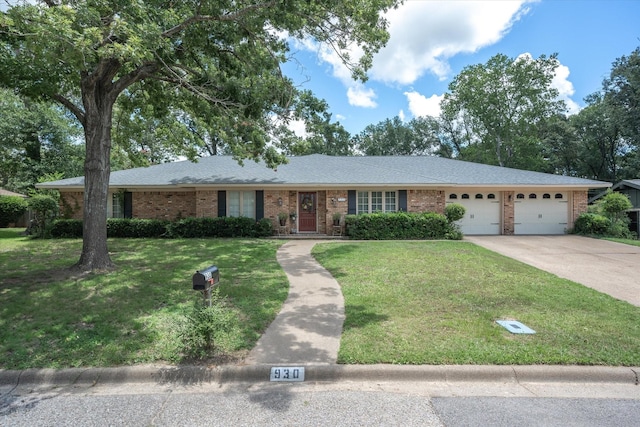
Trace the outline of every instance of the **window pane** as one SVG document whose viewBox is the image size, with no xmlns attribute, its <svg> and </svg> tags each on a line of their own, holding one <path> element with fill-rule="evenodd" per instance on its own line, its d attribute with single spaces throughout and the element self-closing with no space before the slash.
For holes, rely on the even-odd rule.
<svg viewBox="0 0 640 427">
<path fill-rule="evenodd" d="M 124 216 L 124 211 L 122 203 L 123 197 L 122 193 L 117 193 L 119 194 L 113 194 L 112 197 L 112 218 L 123 218 Z"/>
<path fill-rule="evenodd" d="M 369 195 L 368 192 L 360 192 L 359 190 L 358 194 L 357 211 L 358 214 L 364 213 L 368 213 L 369 211 L 369 206 L 368 199 Z"/>
<path fill-rule="evenodd" d="M 243 192 L 242 209 L 242 216 L 250 218 L 255 218 L 255 194 L 252 190 Z"/>
<path fill-rule="evenodd" d="M 388 191 L 386 192 L 385 193 L 385 212 L 395 212 L 396 210 L 396 192 L 394 191 Z"/>
<path fill-rule="evenodd" d="M 383 211 L 383 209 L 382 192 L 377 192 L 373 191 L 375 192 L 371 192 L 371 212 L 379 212 Z"/>
<path fill-rule="evenodd" d="M 228 216 L 233 217 L 240 217 L 240 192 L 236 191 L 228 191 L 227 193 L 228 197 L 228 201 L 227 206 Z"/>
</svg>

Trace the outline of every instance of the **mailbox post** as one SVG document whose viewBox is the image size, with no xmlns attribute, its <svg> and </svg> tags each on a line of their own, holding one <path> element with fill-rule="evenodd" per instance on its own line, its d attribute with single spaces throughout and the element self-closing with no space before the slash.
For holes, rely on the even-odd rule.
<svg viewBox="0 0 640 427">
<path fill-rule="evenodd" d="M 213 265 L 202 270 L 197 271 L 192 277 L 193 290 L 198 290 L 202 292 L 205 306 L 211 306 L 211 288 L 219 283 L 219 271 L 217 266 Z"/>
</svg>

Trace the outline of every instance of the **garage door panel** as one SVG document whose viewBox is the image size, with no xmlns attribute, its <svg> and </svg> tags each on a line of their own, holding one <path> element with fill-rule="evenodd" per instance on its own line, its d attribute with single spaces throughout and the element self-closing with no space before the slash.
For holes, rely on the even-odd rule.
<svg viewBox="0 0 640 427">
<path fill-rule="evenodd" d="M 537 196 L 531 199 L 530 195 L 522 199 L 516 199 L 514 206 L 514 230 L 515 234 L 565 234 L 568 227 L 568 215 L 569 213 L 567 195 L 564 193 L 555 193 L 553 198 L 544 198 L 544 193 L 531 193 Z"/>
<path fill-rule="evenodd" d="M 492 194 L 496 197 L 496 193 L 480 193 L 483 197 L 480 199 L 475 198 L 475 193 L 470 198 L 466 199 L 459 198 L 454 201 L 447 197 L 448 203 L 457 203 L 463 205 L 466 210 L 463 218 L 458 222 L 464 235 L 500 235 L 500 212 L 501 204 L 500 200 L 495 198 L 489 199 L 487 194 Z"/>
</svg>

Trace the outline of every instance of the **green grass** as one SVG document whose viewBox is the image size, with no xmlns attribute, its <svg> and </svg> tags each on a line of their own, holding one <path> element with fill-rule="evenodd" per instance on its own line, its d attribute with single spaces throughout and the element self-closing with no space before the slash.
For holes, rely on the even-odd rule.
<svg viewBox="0 0 640 427">
<path fill-rule="evenodd" d="M 275 259 L 276 250 L 281 243 L 263 240 L 186 239 L 182 240 L 136 239 L 109 239 L 110 256 L 119 269 L 105 274 L 74 275 L 68 268 L 78 260 L 82 244 L 81 240 L 34 240 L 15 237 L 13 233 L 2 230 L 0 241 L 0 368 L 17 369 L 49 367 L 110 366 L 157 362 L 180 363 L 183 359 L 177 327 L 194 303 L 202 303 L 201 293 L 192 290 L 191 278 L 195 271 L 216 264 L 220 270 L 220 292 L 231 299 L 234 306 L 240 311 L 244 327 L 239 338 L 231 341 L 242 343 L 213 356 L 209 363 L 234 360 L 246 354 L 278 312 L 288 293 L 286 277 Z"/>
<path fill-rule="evenodd" d="M 555 276 L 466 242 L 369 242 L 365 243 L 336 243 L 316 245 L 313 252 L 316 259 L 330 271 L 342 286 L 346 308 L 346 317 L 339 355 L 339 363 L 356 364 L 388 363 L 403 364 L 570 364 L 640 366 L 640 308 Z M 536 335 L 514 335 L 494 322 L 501 319 L 518 320 L 536 331 Z"/>
<path fill-rule="evenodd" d="M 612 238 L 605 238 L 605 240 L 613 241 L 614 242 L 626 244 L 636 246 L 640 246 L 640 240 L 634 239 L 630 239 Z"/>
</svg>

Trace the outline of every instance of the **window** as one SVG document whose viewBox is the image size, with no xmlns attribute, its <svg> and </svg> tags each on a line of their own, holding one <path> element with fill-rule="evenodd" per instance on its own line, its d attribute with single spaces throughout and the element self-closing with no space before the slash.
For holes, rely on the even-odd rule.
<svg viewBox="0 0 640 427">
<path fill-rule="evenodd" d="M 469 195 L 465 193 L 466 194 L 462 194 L 461 198 L 464 199 L 469 199 Z"/>
<path fill-rule="evenodd" d="M 551 198 L 550 194 L 546 193 L 543 194 L 543 199 L 549 199 Z"/>
<path fill-rule="evenodd" d="M 124 193 L 120 192 L 112 193 L 112 213 L 111 218 L 124 218 Z"/>
<path fill-rule="evenodd" d="M 227 215 L 230 217 L 244 217 L 255 218 L 255 191 L 227 191 Z"/>
<path fill-rule="evenodd" d="M 525 197 L 525 195 L 521 193 L 517 194 L 516 198 L 519 199 L 524 199 Z"/>
<path fill-rule="evenodd" d="M 357 191 L 357 214 L 380 212 L 393 212 L 397 211 L 397 191 Z"/>
<path fill-rule="evenodd" d="M 487 198 L 490 199 L 494 199 L 496 198 L 495 194 L 491 193 L 487 195 Z"/>
<path fill-rule="evenodd" d="M 479 193 L 475 195 L 475 199 L 483 199 L 483 194 L 482 194 Z"/>
<path fill-rule="evenodd" d="M 449 198 L 452 199 L 457 199 L 458 195 L 457 197 L 457 194 L 450 194 Z"/>
<path fill-rule="evenodd" d="M 563 194 L 559 193 L 556 193 L 555 195 L 555 199 L 563 199 Z"/>
<path fill-rule="evenodd" d="M 537 197 L 538 196 L 534 193 L 532 193 L 529 195 L 529 199 L 536 199 Z"/>
</svg>

